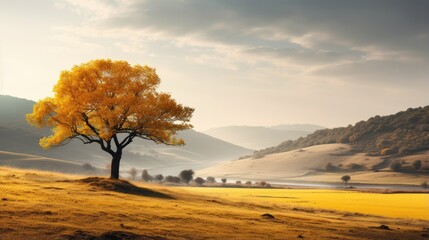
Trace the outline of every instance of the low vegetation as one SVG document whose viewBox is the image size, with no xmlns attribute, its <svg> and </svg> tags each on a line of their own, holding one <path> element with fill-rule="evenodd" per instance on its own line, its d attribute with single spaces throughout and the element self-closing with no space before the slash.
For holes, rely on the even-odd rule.
<svg viewBox="0 0 429 240">
<path fill-rule="evenodd" d="M 369 153 L 375 155 L 406 155 L 425 150 L 429 150 L 429 106 L 424 107 L 413 108 L 391 115 L 382 117 L 378 116 L 373 117 L 365 121 L 358 122 L 354 126 L 350 125 L 346 127 L 318 130 L 306 137 L 302 137 L 294 141 L 290 140 L 284 142 L 277 146 L 253 152 L 255 153 L 251 156 L 256 159 L 269 154 L 284 152 L 303 148 L 315 145 L 337 143 L 344 143 L 351 144 L 355 151 Z"/>
</svg>

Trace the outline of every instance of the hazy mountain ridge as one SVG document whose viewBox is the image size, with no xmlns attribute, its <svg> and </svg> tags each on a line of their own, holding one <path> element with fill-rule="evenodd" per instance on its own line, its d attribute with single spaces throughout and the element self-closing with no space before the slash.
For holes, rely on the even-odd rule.
<svg viewBox="0 0 429 240">
<path fill-rule="evenodd" d="M 270 154 L 285 152 L 315 145 L 335 143 L 346 143 L 351 145 L 354 151 L 367 153 L 375 155 L 405 155 L 429 149 L 429 106 L 424 107 L 413 108 L 390 115 L 381 117 L 377 115 L 365 121 L 361 121 L 353 125 L 338 128 L 318 130 L 311 134 L 293 141 L 289 140 L 284 142 L 277 146 L 268 148 L 254 152 L 253 158 L 258 158 Z"/>
<path fill-rule="evenodd" d="M 164 173 L 172 173 L 177 174 L 178 169 L 193 168 L 201 168 L 213 165 L 213 162 L 218 161 L 234 159 L 242 155 L 249 154 L 252 150 L 241 147 L 192 130 L 179 132 L 179 137 L 184 138 L 186 145 L 177 147 L 158 145 L 151 142 L 137 140 L 126 149 L 122 160 L 122 170 L 132 167 L 152 169 Z M 99 146 L 94 144 L 83 145 L 80 141 L 74 140 L 66 145 L 59 147 L 53 147 L 47 150 L 42 149 L 38 144 L 39 139 L 50 134 L 50 129 L 38 129 L 27 124 L 25 117 L 26 114 L 31 112 L 35 102 L 28 100 L 10 96 L 0 95 L 0 151 L 5 151 L 35 155 L 45 158 L 50 158 L 67 160 L 79 163 L 89 163 L 99 168 L 104 168 L 110 161 L 110 156 L 101 150 Z M 9 161 L 7 165 L 14 166 L 14 162 Z M 40 169 L 44 169 L 43 166 L 33 166 Z M 20 166 L 17 161 L 15 166 Z M 30 164 L 26 163 L 26 167 Z"/>
<path fill-rule="evenodd" d="M 307 135 L 318 129 L 323 129 L 324 127 L 318 125 L 306 124 L 292 124 L 288 125 L 280 125 L 271 127 L 257 126 L 232 126 L 213 128 L 203 132 L 209 135 L 241 146 L 253 149 L 260 149 L 275 145 L 287 140 L 293 140 Z"/>
</svg>

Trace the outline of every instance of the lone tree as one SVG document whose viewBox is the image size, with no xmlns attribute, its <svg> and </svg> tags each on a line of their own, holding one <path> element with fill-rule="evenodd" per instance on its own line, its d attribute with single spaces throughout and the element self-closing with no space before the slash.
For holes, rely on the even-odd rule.
<svg viewBox="0 0 429 240">
<path fill-rule="evenodd" d="M 221 181 L 224 185 L 227 181 L 227 179 L 226 178 L 222 178 Z"/>
<path fill-rule="evenodd" d="M 41 139 L 39 144 L 44 148 L 66 144 L 73 139 L 77 139 L 86 144 L 96 143 L 112 157 L 110 178 L 119 179 L 119 167 L 123 151 L 135 138 L 139 138 L 152 141 L 158 144 L 175 145 L 183 145 L 184 141 L 175 137 L 177 131 L 193 128 L 189 123 L 194 109 L 179 104 L 168 94 L 155 91 L 161 82 L 154 68 L 138 65 L 131 65 L 125 61 L 114 61 L 101 59 L 75 66 L 70 70 L 62 71 L 58 82 L 54 88 L 55 95 L 44 99 L 35 104 L 33 112 L 27 115 L 27 120 L 29 124 L 39 128 L 52 127 L 52 135 Z"/>
<path fill-rule="evenodd" d="M 341 179 L 345 184 L 345 188 L 347 188 L 347 184 L 349 180 L 350 182 L 351 178 L 349 175 L 345 175 L 341 177 Z"/>
<path fill-rule="evenodd" d="M 179 176 L 181 180 L 187 184 L 189 184 L 189 183 L 193 178 L 194 171 L 191 169 L 187 170 L 184 170 L 180 172 Z"/>
</svg>

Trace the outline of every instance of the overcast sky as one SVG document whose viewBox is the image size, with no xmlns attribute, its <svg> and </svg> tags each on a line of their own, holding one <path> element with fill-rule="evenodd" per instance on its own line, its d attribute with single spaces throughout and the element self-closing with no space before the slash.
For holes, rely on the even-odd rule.
<svg viewBox="0 0 429 240">
<path fill-rule="evenodd" d="M 335 0 L 276 0 L 57 0 L 10 0 L 0 2 L 0 93 L 35 100 L 52 95 L 52 88 L 58 79 L 60 71 L 93 59 L 106 58 L 125 60 L 133 64 L 149 65 L 156 68 L 161 79 L 161 90 L 168 92 L 181 103 L 196 108 L 192 122 L 197 130 L 229 125 L 269 125 L 299 123 L 314 123 L 329 127 L 345 126 L 375 115 L 386 115 L 412 107 L 429 105 L 429 1 L 407 0 L 357 0 L 353 1 Z"/>
</svg>

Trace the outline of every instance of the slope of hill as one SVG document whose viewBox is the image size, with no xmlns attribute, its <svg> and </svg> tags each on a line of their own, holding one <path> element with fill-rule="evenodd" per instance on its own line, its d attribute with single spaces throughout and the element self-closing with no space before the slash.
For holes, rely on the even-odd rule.
<svg viewBox="0 0 429 240">
<path fill-rule="evenodd" d="M 364 153 L 355 153 L 351 151 L 352 147 L 348 144 L 323 144 L 281 153 L 270 154 L 258 159 L 248 158 L 232 161 L 225 162 L 222 164 L 204 169 L 197 172 L 198 175 L 205 176 L 224 177 L 232 179 L 249 180 L 261 180 L 279 182 L 301 181 L 324 182 L 339 182 L 342 175 L 349 174 L 352 178 L 353 182 L 377 184 L 406 184 L 417 185 L 425 181 L 429 181 L 429 151 L 415 156 L 409 156 L 396 159 L 392 159 L 379 156 L 369 156 Z M 389 163 L 394 160 L 400 161 L 405 169 L 409 171 L 399 172 L 394 172 L 389 167 Z M 422 160 L 422 167 L 418 171 L 413 169 L 412 165 L 416 158 Z"/>
<path fill-rule="evenodd" d="M 284 152 L 314 145 L 334 143 L 349 143 L 355 151 L 369 153 L 375 155 L 406 155 L 429 149 L 429 106 L 425 107 L 413 108 L 391 115 L 382 117 L 378 116 L 373 117 L 365 121 L 358 122 L 354 126 L 350 125 L 346 127 L 339 128 L 318 130 L 312 134 L 294 141 L 288 140 L 275 147 L 272 147 L 258 151 L 253 154 L 254 159 L 269 154 Z"/>
<path fill-rule="evenodd" d="M 203 132 L 209 135 L 250 149 L 260 149 L 279 144 L 280 143 L 286 140 L 293 140 L 307 135 L 319 129 L 324 129 L 321 126 L 308 124 L 294 124 L 292 125 L 280 125 L 272 127 L 252 126 L 233 126 L 213 128 Z"/>
<path fill-rule="evenodd" d="M 4 151 L 0 151 L 0 166 L 7 166 L 21 168 L 34 169 L 59 172 L 69 172 L 73 173 L 80 172 L 84 172 L 85 168 L 80 164 L 76 162 L 57 159 L 44 157 L 33 155 L 11 152 Z M 94 172 L 98 169 L 92 169 L 92 172 Z"/>
<path fill-rule="evenodd" d="M 187 144 L 182 147 L 175 147 L 158 145 L 145 141 L 137 141 L 129 146 L 124 153 L 121 168 L 124 171 L 132 167 L 143 168 L 166 174 L 176 174 L 181 170 L 188 168 L 197 169 L 213 165 L 216 161 L 232 159 L 251 153 L 252 151 L 192 130 L 181 132 L 180 135 L 184 139 Z M 110 158 L 108 154 L 100 150 L 99 146 L 93 144 L 87 145 L 83 145 L 78 141 L 72 141 L 67 145 L 59 147 L 54 147 L 48 150 L 43 150 L 38 144 L 40 138 L 50 134 L 49 129 L 39 129 L 29 126 L 26 122 L 25 115 L 32 111 L 32 107 L 35 102 L 27 100 L 9 96 L 0 95 L 0 150 L 26 154 L 37 155 L 41 157 L 66 160 L 80 164 L 89 163 L 99 168 L 103 168 L 110 162 Z M 41 162 L 33 161 L 33 168 L 45 169 L 40 166 Z M 32 161 L 28 161 L 25 166 L 31 165 Z"/>
</svg>

